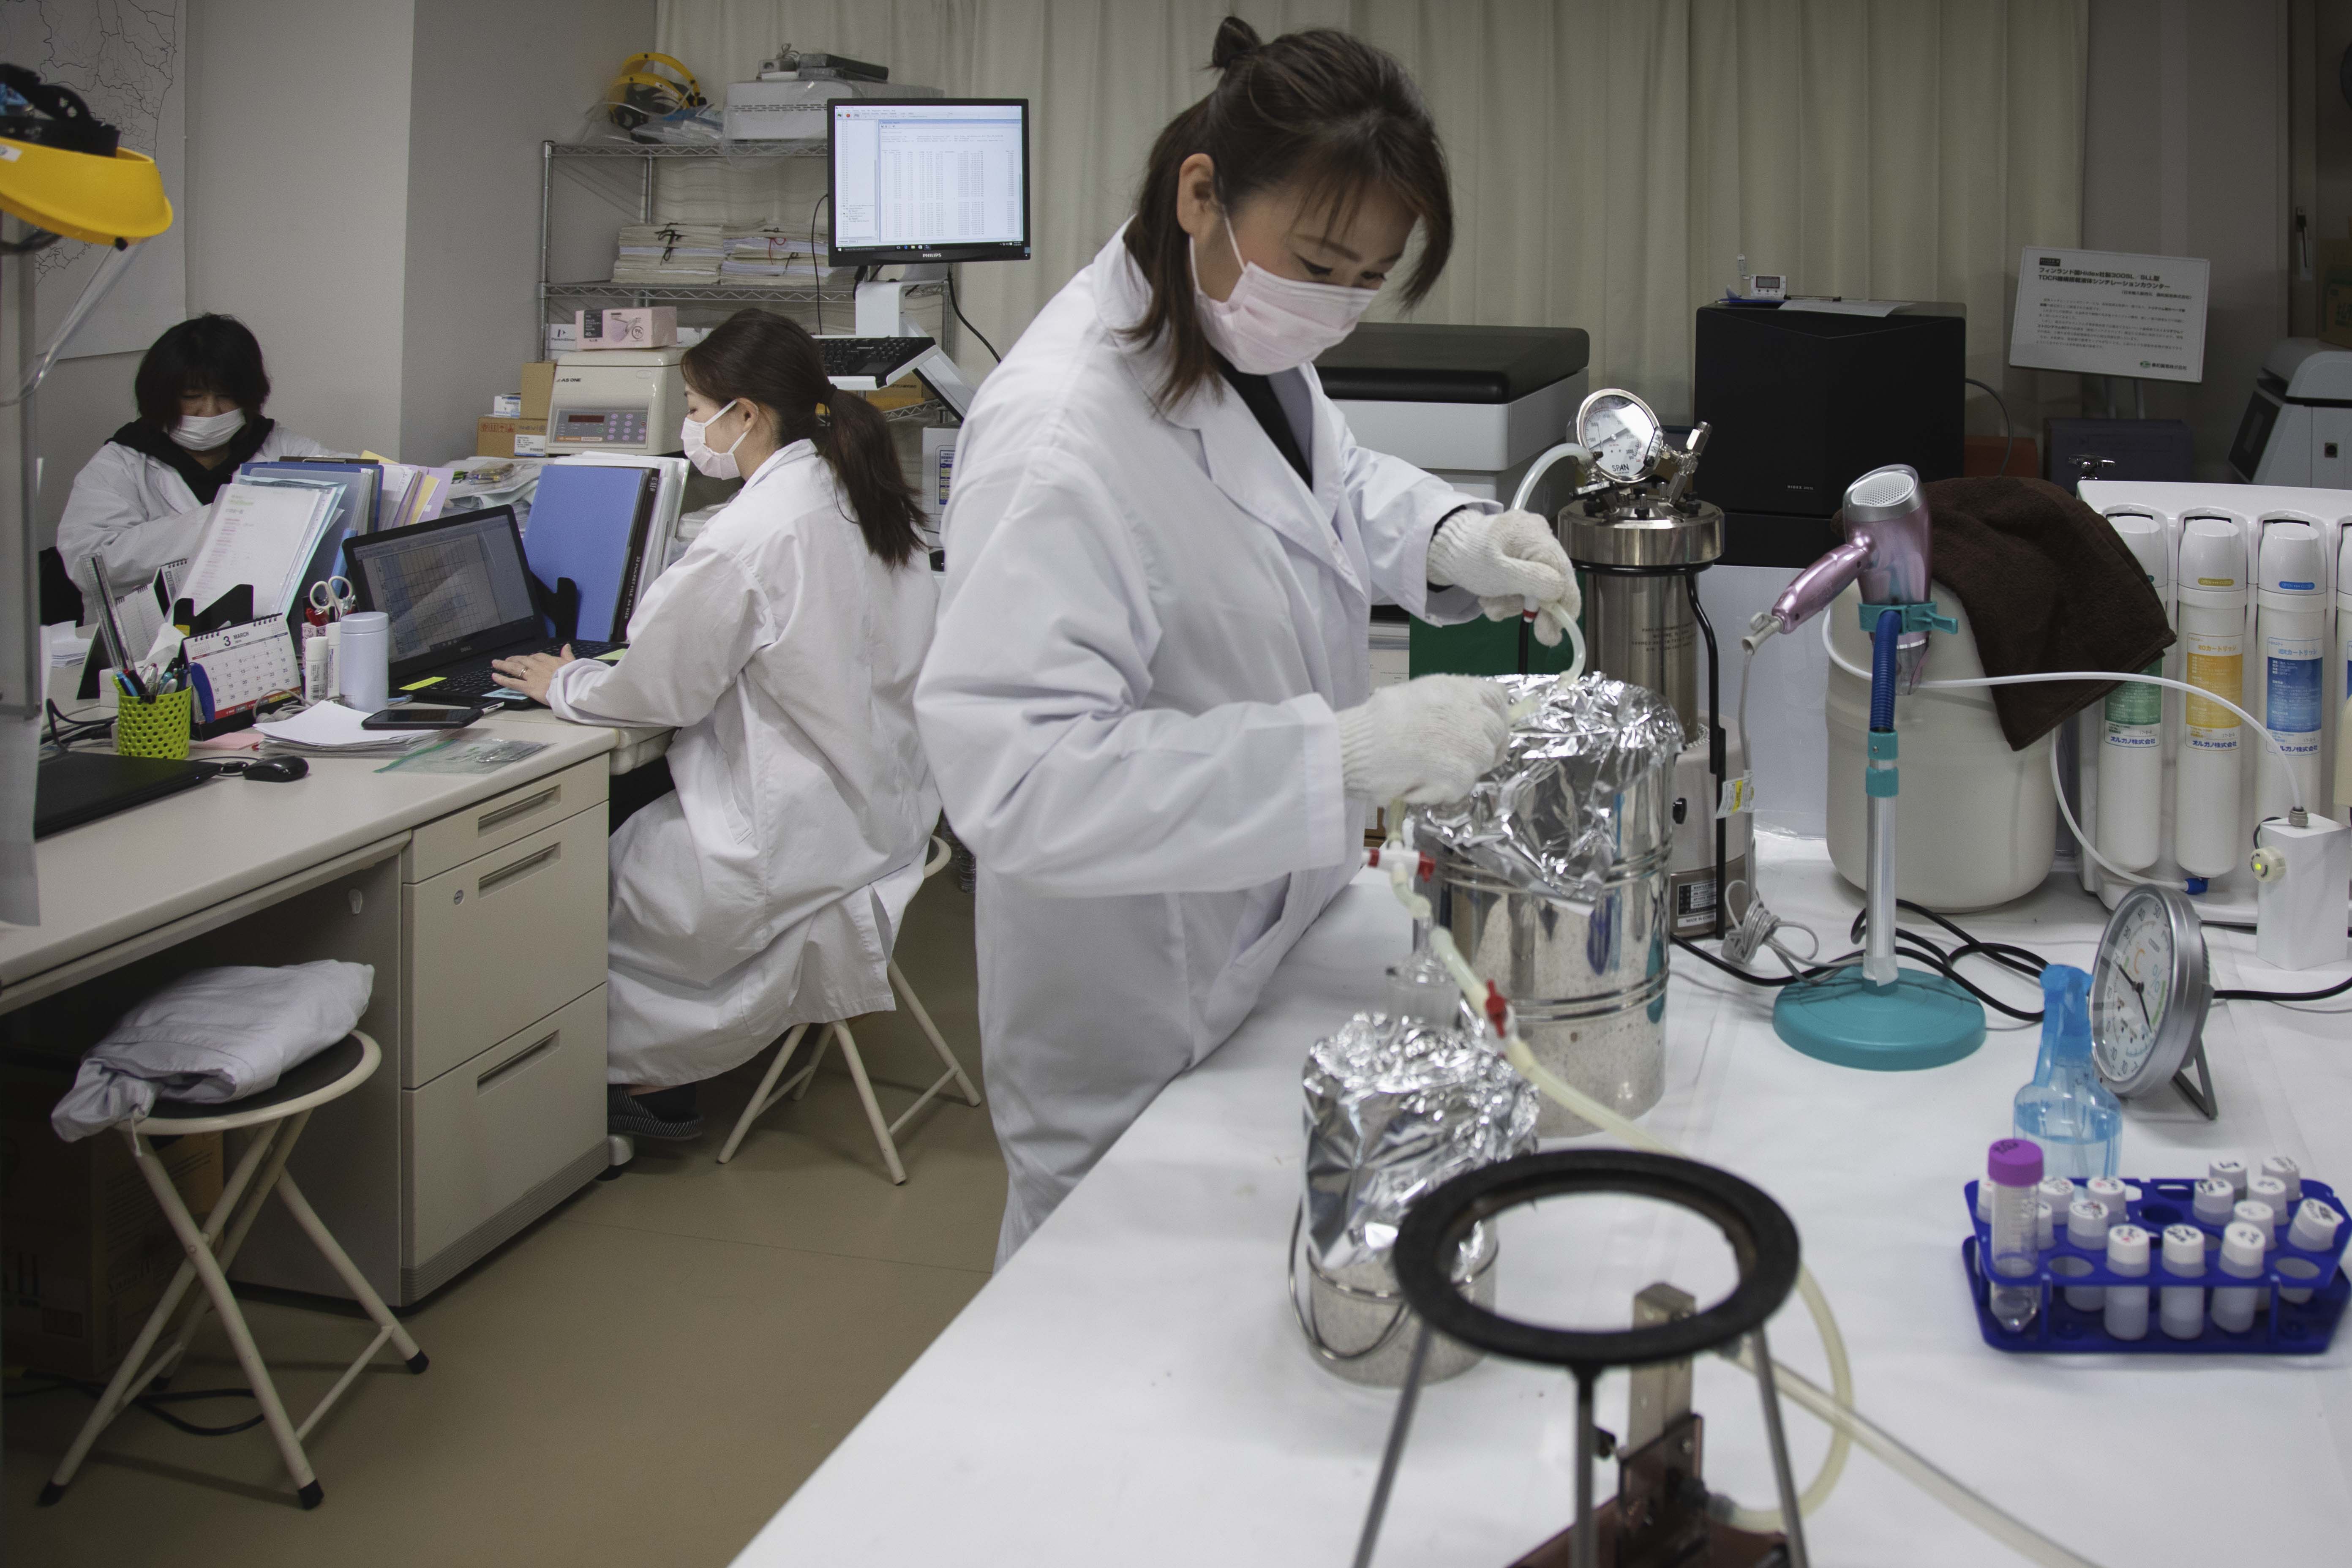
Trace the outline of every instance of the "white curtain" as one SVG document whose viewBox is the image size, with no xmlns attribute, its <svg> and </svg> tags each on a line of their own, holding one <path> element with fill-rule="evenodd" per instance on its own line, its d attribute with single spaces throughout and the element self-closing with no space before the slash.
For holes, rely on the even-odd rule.
<svg viewBox="0 0 2352 1568">
<path fill-rule="evenodd" d="M 1633 387 L 1675 419 L 1688 412 L 1694 308 L 1723 292 L 1740 253 L 1754 269 L 1785 271 L 1801 292 L 1961 301 L 1968 308 L 1970 374 L 2005 387 L 2021 429 L 2037 424 L 2036 377 L 2005 373 L 2006 312 L 2021 247 L 2074 245 L 2079 228 L 2088 0 L 1296 0 L 1270 5 L 1168 0 L 660 0 L 657 47 L 688 61 L 718 97 L 785 41 L 888 63 L 894 79 L 955 93 L 1033 100 L 1034 261 L 962 268 L 963 310 L 1003 349 L 1125 218 L 1152 136 L 1213 83 L 1205 63 L 1218 19 L 1234 11 L 1267 37 L 1299 26 L 1342 26 L 1395 54 L 1420 82 L 1445 140 L 1454 175 L 1458 237 L 1453 262 L 1416 320 L 1582 327 L 1592 335 L 1592 382 Z M 824 185 L 815 168 L 795 171 L 789 200 L 776 177 L 703 169 L 665 189 L 670 216 L 806 216 Z M 977 347 L 958 347 L 974 371 L 988 362 Z"/>
</svg>

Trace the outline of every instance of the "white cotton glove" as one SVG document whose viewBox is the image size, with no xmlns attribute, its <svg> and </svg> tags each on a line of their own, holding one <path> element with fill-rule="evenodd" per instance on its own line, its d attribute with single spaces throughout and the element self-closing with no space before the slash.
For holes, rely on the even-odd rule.
<svg viewBox="0 0 2352 1568">
<path fill-rule="evenodd" d="M 1412 805 L 1450 801 L 1465 796 L 1479 777 L 1503 759 L 1509 731 L 1508 698 L 1503 688 L 1493 681 L 1461 676 L 1435 674 L 1377 690 L 1367 702 L 1338 713 L 1345 792 L 1382 804 L 1400 798 Z"/>
<path fill-rule="evenodd" d="M 1580 595 L 1570 560 L 1543 518 L 1521 510 L 1488 515 L 1467 510 L 1453 513 L 1440 527 L 1429 548 L 1426 576 L 1433 584 L 1461 586 L 1477 595 L 1486 617 L 1502 622 L 1529 612 L 1536 614 L 1535 636 L 1546 647 L 1559 644 L 1564 625 L 1580 613 Z"/>
</svg>

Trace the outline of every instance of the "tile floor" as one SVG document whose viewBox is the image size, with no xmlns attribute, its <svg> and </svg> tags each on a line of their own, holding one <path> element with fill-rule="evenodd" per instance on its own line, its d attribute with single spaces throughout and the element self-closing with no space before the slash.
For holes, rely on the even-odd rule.
<svg viewBox="0 0 2352 1568">
<path fill-rule="evenodd" d="M 587 1188 L 435 1296 L 406 1320 L 433 1364 L 413 1379 L 390 1356 L 343 1399 L 307 1445 L 327 1496 L 317 1510 L 299 1509 L 265 1432 L 192 1438 L 136 1410 L 122 1416 L 58 1506 L 37 1510 L 32 1501 L 89 1406 L 71 1392 L 10 1397 L 5 1405 L 0 1551 L 9 1562 L 57 1568 L 170 1562 L 176 1568 L 293 1565 L 719 1565 L 728 1562 L 987 1280 L 1003 1199 L 1004 1176 L 985 1110 L 939 1102 L 900 1134 L 908 1184 L 891 1187 L 836 1053 L 803 1102 L 773 1109 L 726 1168 L 714 1156 L 763 1065 L 756 1060 L 705 1089 L 709 1133 L 696 1144 L 646 1147 L 625 1175 Z M 979 1074 L 970 898 L 941 874 L 913 902 L 898 952 L 910 979 L 970 1071 Z M 260 1345 L 298 1421 L 364 1339 L 360 1320 L 259 1301 L 247 1309 Z M 854 1025 L 889 1116 L 937 1071 L 911 1019 L 901 1012 Z M 234 1385 L 242 1379 L 216 1328 L 201 1340 L 180 1388 Z M 200 1422 L 243 1419 L 247 1401 L 185 1413 Z"/>
</svg>

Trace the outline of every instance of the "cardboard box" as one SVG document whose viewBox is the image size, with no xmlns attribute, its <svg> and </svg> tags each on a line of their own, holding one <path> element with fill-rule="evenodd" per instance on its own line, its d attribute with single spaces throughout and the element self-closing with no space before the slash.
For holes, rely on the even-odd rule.
<svg viewBox="0 0 2352 1568">
<path fill-rule="evenodd" d="M 513 418 L 484 416 L 477 419 L 477 457 L 513 458 L 516 454 L 517 437 L 527 436 L 544 438 L 546 419 Z"/>
<path fill-rule="evenodd" d="M 70 1144 L 56 1137 L 47 1112 L 70 1079 L 12 1072 L 0 1104 L 0 1165 L 5 1172 L 5 1195 L 0 1195 L 0 1334 L 8 1363 L 83 1380 L 105 1380 L 127 1351 L 183 1258 L 182 1248 L 120 1135 L 110 1131 Z M 201 1224 L 220 1196 L 224 1179 L 223 1138 L 215 1133 L 179 1138 L 156 1151 L 194 1217 Z"/>
<path fill-rule="evenodd" d="M 547 326 L 545 353 L 550 363 L 566 353 L 576 351 L 581 345 L 576 317 L 574 321 L 552 323 Z"/>
<path fill-rule="evenodd" d="M 574 315 L 573 329 L 578 350 L 617 349 L 638 350 L 675 346 L 677 342 L 677 310 L 670 305 L 577 311 Z"/>
<path fill-rule="evenodd" d="M 2336 346 L 2352 348 L 2352 237 L 2319 241 L 2314 268 L 2320 289 L 2320 314 L 2318 335 L 2325 342 Z M 2352 223 L 2347 223 L 2347 230 L 2352 232 Z"/>
<path fill-rule="evenodd" d="M 551 360 L 524 363 L 520 369 L 521 405 L 519 416 L 525 419 L 544 421 L 549 414 L 555 365 Z"/>
</svg>

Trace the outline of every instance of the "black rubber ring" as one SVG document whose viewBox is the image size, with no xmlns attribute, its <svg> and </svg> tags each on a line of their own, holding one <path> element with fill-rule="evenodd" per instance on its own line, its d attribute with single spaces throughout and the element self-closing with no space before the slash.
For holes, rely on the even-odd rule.
<svg viewBox="0 0 2352 1568">
<path fill-rule="evenodd" d="M 1718 1169 L 1679 1157 L 1625 1151 L 1573 1151 L 1527 1155 L 1496 1163 L 1453 1179 L 1415 1204 L 1404 1218 L 1391 1256 L 1400 1288 L 1412 1308 L 1436 1331 L 1472 1347 L 1516 1360 L 1562 1367 L 1587 1377 L 1604 1367 L 1642 1365 L 1686 1359 L 1733 1342 L 1762 1326 L 1787 1300 L 1800 1270 L 1799 1233 L 1784 1210 L 1759 1187 Z M 1724 1300 L 1690 1317 L 1650 1327 L 1608 1331 L 1561 1330 L 1504 1318 L 1472 1302 L 1454 1288 L 1447 1265 L 1474 1226 L 1505 1210 L 1548 1197 L 1581 1193 L 1610 1193 L 1654 1198 L 1696 1212 L 1719 1227 L 1735 1253 L 1740 1281 Z"/>
</svg>

